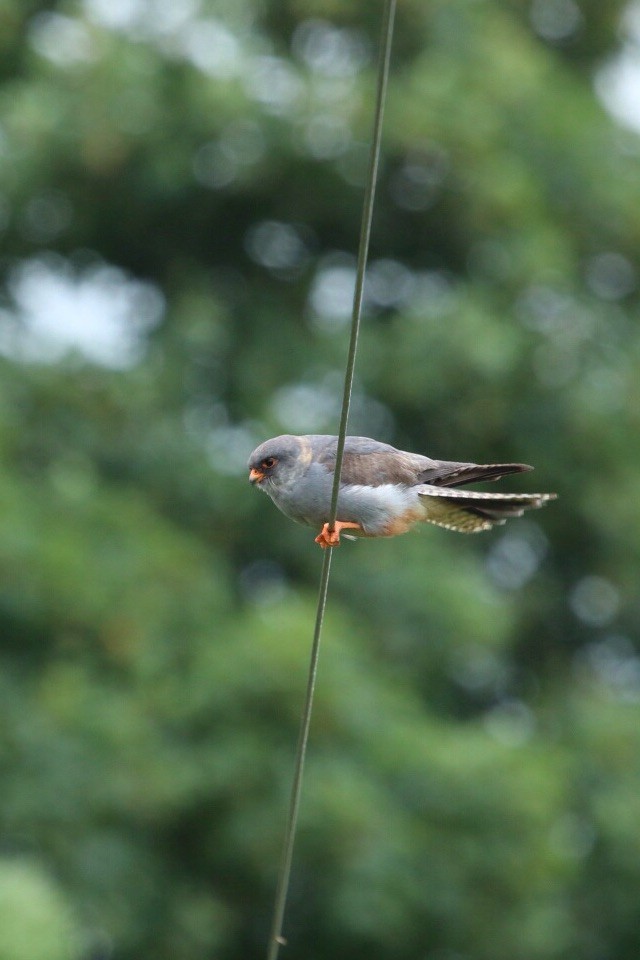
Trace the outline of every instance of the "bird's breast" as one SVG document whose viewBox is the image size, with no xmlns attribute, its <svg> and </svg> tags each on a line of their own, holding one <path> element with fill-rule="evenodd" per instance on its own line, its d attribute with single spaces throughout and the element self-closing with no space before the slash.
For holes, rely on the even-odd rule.
<svg viewBox="0 0 640 960">
<path fill-rule="evenodd" d="M 271 485 L 266 491 L 280 510 L 292 520 L 310 525 L 315 525 L 326 521 L 330 507 L 331 497 L 331 478 L 319 476 L 313 477 L 305 476 L 292 482 Z"/>
<path fill-rule="evenodd" d="M 424 509 L 413 487 L 395 484 L 386 484 L 377 486 L 348 484 L 341 484 L 338 499 L 337 519 L 359 524 L 366 536 L 392 536 L 406 531 L 418 520 L 423 518 Z M 329 520 L 333 479 L 332 475 L 324 470 L 310 472 L 293 483 L 280 485 L 272 484 L 266 491 L 280 510 L 292 520 L 312 526 L 321 525 Z"/>
</svg>

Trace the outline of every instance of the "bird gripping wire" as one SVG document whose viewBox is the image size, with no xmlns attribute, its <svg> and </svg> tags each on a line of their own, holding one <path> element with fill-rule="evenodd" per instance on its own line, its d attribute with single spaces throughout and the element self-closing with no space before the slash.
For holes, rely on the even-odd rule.
<svg viewBox="0 0 640 960">
<path fill-rule="evenodd" d="M 365 272 L 368 254 L 380 151 L 383 114 L 387 88 L 396 0 L 385 0 L 378 63 L 376 98 L 372 136 L 360 234 L 349 346 L 346 368 L 329 518 L 329 532 L 333 531 L 336 522 L 338 496 L 352 391 L 362 308 Z M 288 817 L 276 892 L 267 960 L 277 960 L 280 948 L 285 942 L 281 933 L 288 892 L 294 845 L 318 664 L 320 643 L 330 575 L 332 549 L 325 549 L 321 574 L 306 693 L 299 733 Z"/>
</svg>

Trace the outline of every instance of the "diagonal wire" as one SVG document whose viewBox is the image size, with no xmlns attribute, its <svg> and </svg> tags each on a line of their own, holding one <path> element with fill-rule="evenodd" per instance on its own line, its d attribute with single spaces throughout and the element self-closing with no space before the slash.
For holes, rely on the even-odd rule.
<svg viewBox="0 0 640 960">
<path fill-rule="evenodd" d="M 351 328 L 351 334 L 345 376 L 342 408 L 339 429 L 329 522 L 329 531 L 333 530 L 337 514 L 337 504 L 351 398 L 362 308 L 365 271 L 368 254 L 380 152 L 383 114 L 387 88 L 396 0 L 386 0 L 383 18 L 381 43 L 379 56 L 374 123 L 363 209 L 358 255 Z"/>
<path fill-rule="evenodd" d="M 359 244 L 349 349 L 347 360 L 329 519 L 329 530 L 333 530 L 337 514 L 338 495 L 351 399 L 361 317 L 365 272 L 369 246 L 381 141 L 382 124 L 388 77 L 396 0 L 385 0 L 378 67 L 375 112 Z M 271 932 L 268 947 L 267 960 L 277 960 L 280 948 L 286 942 L 281 935 L 287 898 L 301 795 L 305 761 L 318 665 L 321 635 L 328 592 L 332 554 L 331 548 L 324 551 L 306 692 L 298 739 L 289 810 L 275 899 Z"/>
<path fill-rule="evenodd" d="M 278 880 L 267 960 L 276 960 L 280 947 L 286 942 L 282 936 L 282 927 L 288 892 L 291 867 L 301 794 L 305 760 L 318 665 L 321 634 L 328 589 L 332 553 L 332 549 L 325 549 L 318 598 L 318 602 L 305 699 L 298 740 L 288 819 Z"/>
</svg>

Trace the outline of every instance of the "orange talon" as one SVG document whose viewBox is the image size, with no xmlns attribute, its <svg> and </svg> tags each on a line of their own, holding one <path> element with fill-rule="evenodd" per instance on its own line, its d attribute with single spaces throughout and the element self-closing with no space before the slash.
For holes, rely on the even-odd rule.
<svg viewBox="0 0 640 960">
<path fill-rule="evenodd" d="M 340 546 L 340 532 L 345 529 L 351 529 L 362 530 L 361 526 L 357 523 L 346 521 L 336 521 L 332 531 L 329 530 L 329 524 L 325 523 L 319 535 L 315 538 L 315 542 L 319 544 L 324 550 L 328 547 Z"/>
</svg>

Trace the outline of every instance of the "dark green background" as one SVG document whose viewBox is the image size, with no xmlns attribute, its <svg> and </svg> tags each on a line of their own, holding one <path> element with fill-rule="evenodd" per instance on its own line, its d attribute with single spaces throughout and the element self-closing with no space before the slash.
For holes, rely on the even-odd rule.
<svg viewBox="0 0 640 960">
<path fill-rule="evenodd" d="M 382 5 L 358 0 L 142 2 L 4 0 L 0 5 L 0 298 L 0 960 L 248 960 L 264 957 L 322 559 L 312 531 L 289 523 L 246 483 L 245 460 L 255 443 L 280 432 L 336 432 Z M 430 528 L 394 541 L 346 544 L 336 553 L 286 927 L 290 960 L 636 960 L 640 949 L 640 697 L 638 556 L 640 140 L 609 118 L 594 92 L 594 80 L 622 47 L 621 0 L 400 0 L 351 430 L 445 459 L 530 461 L 537 473 L 513 480 L 513 490 L 556 490 L 561 499 L 546 510 L 474 539 Z M 126 324 L 139 333 L 138 352 L 94 362 L 80 349 L 47 354 L 29 319 L 28 293 L 46 283 L 65 283 L 68 297 L 99 286 L 103 303 L 124 298 Z"/>
</svg>

